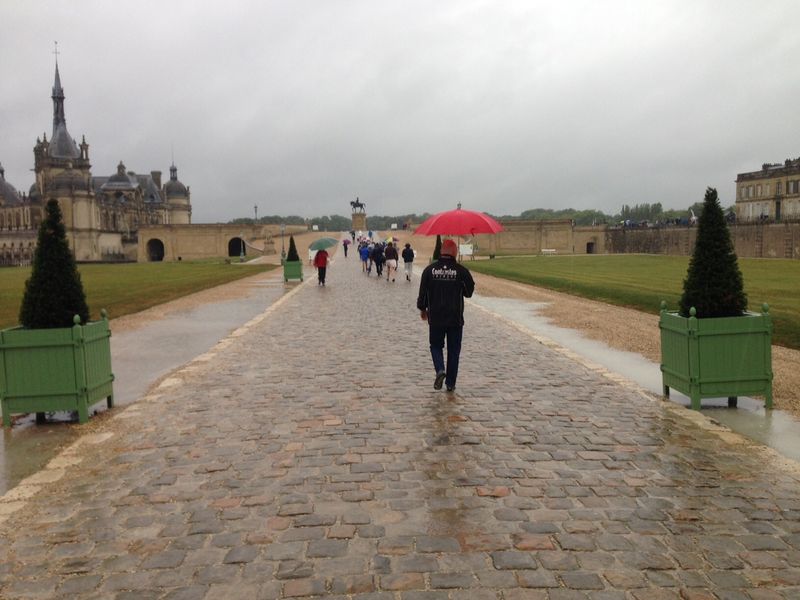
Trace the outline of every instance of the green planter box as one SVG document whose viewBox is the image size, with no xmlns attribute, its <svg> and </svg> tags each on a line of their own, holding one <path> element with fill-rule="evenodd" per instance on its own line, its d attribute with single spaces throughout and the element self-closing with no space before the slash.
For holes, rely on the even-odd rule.
<svg viewBox="0 0 800 600">
<path fill-rule="evenodd" d="M 296 279 L 303 281 L 303 266 L 302 261 L 285 261 L 283 266 L 284 272 L 284 279 L 287 283 L 289 280 Z"/>
<path fill-rule="evenodd" d="M 661 369 L 664 395 L 669 397 L 669 389 L 673 388 L 687 395 L 691 400 L 691 407 L 699 411 L 702 398 L 727 397 L 729 406 L 736 406 L 738 396 L 747 395 L 765 396 L 765 408 L 772 408 L 771 320 L 766 303 L 762 314 L 748 313 L 744 316 L 719 318 L 699 319 L 693 316 L 686 318 L 674 312 L 668 312 L 662 302 L 659 325 L 661 338 Z"/>
<path fill-rule="evenodd" d="M 40 413 L 61 410 L 77 411 L 81 423 L 88 421 L 90 406 L 105 398 L 109 408 L 113 406 L 113 396 L 110 345 L 110 331 L 107 318 L 103 310 L 103 319 L 83 326 L 77 324 L 70 328 L 46 329 L 27 329 L 16 327 L 0 331 L 0 399 L 4 427 L 10 426 L 12 413 Z"/>
</svg>

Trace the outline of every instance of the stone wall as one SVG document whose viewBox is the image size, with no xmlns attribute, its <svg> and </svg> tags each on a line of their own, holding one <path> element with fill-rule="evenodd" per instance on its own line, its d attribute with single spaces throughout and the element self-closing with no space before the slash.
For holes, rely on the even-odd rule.
<svg viewBox="0 0 800 600">
<path fill-rule="evenodd" d="M 744 223 L 730 226 L 731 235 L 737 256 L 751 258 L 800 258 L 800 222 L 766 224 L 754 223 Z M 608 253 L 637 253 L 683 255 L 690 255 L 693 250 L 696 234 L 696 227 L 645 229 L 607 229 L 606 234 L 606 249 Z"/>
<path fill-rule="evenodd" d="M 598 226 L 573 226 L 570 220 L 554 220 L 550 221 L 502 221 L 504 231 L 496 235 L 477 235 L 478 253 L 486 255 L 590 254 L 621 253 L 662 254 L 688 256 L 693 252 L 697 227 L 633 228 L 608 228 L 604 225 Z M 743 223 L 729 226 L 737 255 L 741 257 L 774 258 L 791 258 L 800 259 L 800 222 L 766 224 L 758 223 Z"/>
<path fill-rule="evenodd" d="M 250 258 L 264 254 L 275 254 L 273 237 L 269 227 L 260 225 L 193 224 L 191 225 L 165 225 L 140 228 L 138 234 L 138 262 L 147 262 L 152 260 L 150 249 L 160 242 L 163 247 L 163 261 L 192 260 L 229 256 L 229 244 L 243 236 L 246 244 L 246 256 Z"/>
</svg>

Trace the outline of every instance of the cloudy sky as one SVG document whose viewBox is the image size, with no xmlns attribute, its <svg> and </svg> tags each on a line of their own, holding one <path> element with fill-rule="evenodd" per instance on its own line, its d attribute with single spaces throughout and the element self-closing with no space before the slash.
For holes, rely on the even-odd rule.
<svg viewBox="0 0 800 600">
<path fill-rule="evenodd" d="M 375 215 L 445 210 L 456 205 L 506 216 L 531 208 L 596 208 L 613 214 L 624 204 L 662 202 L 666 208 L 682 208 L 701 200 L 706 186 L 718 187 L 724 205 L 733 203 L 735 174 L 800 155 L 799 1 L 755 0 L 510 1 L 466 0 L 106 1 L 0 0 L 0 159 L 9 182 L 22 191 L 31 186 L 34 140 L 52 129 L 53 42 L 57 40 L 68 127 L 74 138 L 87 137 L 94 175 L 111 175 L 120 159 L 133 172 L 168 171 L 173 155 L 180 179 L 192 188 L 193 222 L 211 222 L 258 214 L 344 215 L 357 195 Z"/>
</svg>

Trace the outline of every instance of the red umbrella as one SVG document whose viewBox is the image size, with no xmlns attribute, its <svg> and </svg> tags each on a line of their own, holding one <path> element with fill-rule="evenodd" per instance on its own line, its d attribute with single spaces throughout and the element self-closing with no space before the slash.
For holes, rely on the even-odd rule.
<svg viewBox="0 0 800 600">
<path fill-rule="evenodd" d="M 493 234 L 503 231 L 503 227 L 494 219 L 483 213 L 461 209 L 460 204 L 457 209 L 439 213 L 429 218 L 416 229 L 415 234 L 424 235 L 442 235 L 465 236 L 479 234 Z"/>
</svg>

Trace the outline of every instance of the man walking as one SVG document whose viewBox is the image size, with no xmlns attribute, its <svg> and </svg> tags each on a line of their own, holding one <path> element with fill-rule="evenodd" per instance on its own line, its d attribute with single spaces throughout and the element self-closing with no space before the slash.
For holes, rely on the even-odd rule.
<svg viewBox="0 0 800 600">
<path fill-rule="evenodd" d="M 413 249 L 411 247 L 410 243 L 406 243 L 403 251 L 402 252 L 402 257 L 404 262 L 405 274 L 407 281 L 411 281 L 411 276 L 413 267 L 414 253 Z"/>
<path fill-rule="evenodd" d="M 436 373 L 433 389 L 439 390 L 445 382 L 448 393 L 455 390 L 461 346 L 464 321 L 463 317 L 464 299 L 472 296 L 475 284 L 469 270 L 456 262 L 457 246 L 453 240 L 447 239 L 442 245 L 439 260 L 425 268 L 422 273 L 417 304 L 422 320 L 427 320 L 429 325 L 429 338 L 431 355 Z M 445 370 L 444 347 L 446 339 L 447 345 L 447 361 Z"/>
</svg>

